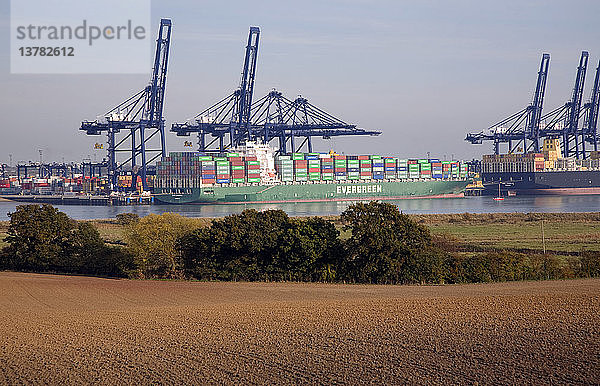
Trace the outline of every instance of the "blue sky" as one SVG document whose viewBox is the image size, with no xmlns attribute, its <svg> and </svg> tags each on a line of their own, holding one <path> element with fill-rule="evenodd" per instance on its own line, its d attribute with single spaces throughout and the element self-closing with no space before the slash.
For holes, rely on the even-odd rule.
<svg viewBox="0 0 600 386">
<path fill-rule="evenodd" d="M 234 90 L 239 82 L 244 47 L 250 25 L 261 26 L 261 37 L 255 91 L 255 100 L 275 87 L 290 98 L 300 94 L 335 116 L 364 128 L 382 130 L 381 137 L 337 139 L 317 142 L 316 149 L 324 151 L 332 148 L 347 153 L 375 153 L 408 157 L 439 156 L 470 158 L 491 152 L 491 145 L 473 146 L 464 141 L 466 132 L 484 128 L 530 103 L 542 52 L 551 53 L 550 73 L 547 88 L 546 111 L 569 100 L 580 50 L 590 50 L 590 58 L 585 93 L 587 99 L 600 54 L 600 1 L 441 1 L 425 0 L 403 1 L 287 1 L 217 2 L 175 0 L 152 3 L 153 35 L 162 16 L 173 19 L 173 36 L 165 106 L 167 125 L 190 117 Z M 39 149 L 44 149 L 44 159 L 75 161 L 94 154 L 93 144 L 101 138 L 87 137 L 78 131 L 81 120 L 92 119 L 143 87 L 148 82 L 148 75 L 9 75 L 9 0 L 1 0 L 0 39 L 0 111 L 2 115 L 0 162 L 8 162 L 8 154 L 13 154 L 13 161 L 37 160 Z M 182 149 L 183 140 L 169 133 L 167 143 L 170 150 Z"/>
</svg>

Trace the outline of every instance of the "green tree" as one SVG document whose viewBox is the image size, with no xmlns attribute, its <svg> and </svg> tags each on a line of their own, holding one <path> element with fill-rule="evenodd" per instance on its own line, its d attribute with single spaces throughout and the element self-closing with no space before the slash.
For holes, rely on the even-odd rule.
<svg viewBox="0 0 600 386">
<path fill-rule="evenodd" d="M 397 207 L 388 203 L 372 202 L 354 204 L 341 214 L 341 218 L 345 230 L 351 230 L 351 236 L 346 242 L 346 259 L 344 263 L 343 271 L 347 280 L 372 283 L 384 283 L 415 282 L 420 281 L 422 274 L 420 265 L 423 255 L 431 245 L 431 236 L 427 228 L 414 222 L 410 217 L 401 213 Z"/>
<path fill-rule="evenodd" d="M 10 221 L 6 240 L 9 244 L 9 257 L 11 261 L 8 265 L 14 269 L 38 271 L 61 270 L 65 259 L 65 253 L 68 249 L 71 231 L 75 226 L 75 222 L 66 215 L 50 205 L 18 205 L 14 213 L 9 213 Z"/>
</svg>

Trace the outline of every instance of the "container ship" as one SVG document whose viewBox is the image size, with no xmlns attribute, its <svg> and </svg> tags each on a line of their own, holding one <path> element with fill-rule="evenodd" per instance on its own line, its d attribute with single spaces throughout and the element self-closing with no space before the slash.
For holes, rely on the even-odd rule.
<svg viewBox="0 0 600 386">
<path fill-rule="evenodd" d="M 376 155 L 342 155 L 334 153 L 295 153 L 275 156 L 269 145 L 248 143 L 236 151 L 216 156 L 193 152 L 172 152 L 157 163 L 157 173 L 154 185 L 154 196 L 158 202 L 167 204 L 258 203 L 332 201 L 381 200 L 388 199 L 454 197 L 462 196 L 465 188 L 468 184 L 468 165 L 460 162 L 441 161 L 437 159 L 401 159 Z"/>
<path fill-rule="evenodd" d="M 590 159 L 560 158 L 560 143 L 558 139 L 544 139 L 543 153 L 514 154 L 484 155 L 481 166 L 481 176 L 485 189 L 484 194 L 497 196 L 499 189 L 503 195 L 571 195 L 600 194 L 600 152 L 591 152 Z"/>
</svg>

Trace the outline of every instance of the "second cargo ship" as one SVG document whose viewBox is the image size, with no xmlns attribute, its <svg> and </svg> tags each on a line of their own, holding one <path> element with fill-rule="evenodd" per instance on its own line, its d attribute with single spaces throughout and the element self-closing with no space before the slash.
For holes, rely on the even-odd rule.
<svg viewBox="0 0 600 386">
<path fill-rule="evenodd" d="M 415 198 L 455 197 L 462 196 L 465 188 L 468 184 L 468 167 L 465 163 L 427 159 L 413 160 L 373 155 L 348 156 L 331 153 L 295 153 L 275 156 L 268 145 L 249 143 L 236 151 L 218 156 L 205 155 L 193 152 L 175 152 L 158 162 L 154 192 L 157 200 L 167 204 L 214 203 L 260 203 L 292 202 L 377 200 Z"/>
</svg>

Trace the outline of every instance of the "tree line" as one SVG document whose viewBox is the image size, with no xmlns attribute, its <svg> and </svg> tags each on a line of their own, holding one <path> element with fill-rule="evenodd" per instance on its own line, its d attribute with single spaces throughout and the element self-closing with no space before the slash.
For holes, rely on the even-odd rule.
<svg viewBox="0 0 600 386">
<path fill-rule="evenodd" d="M 170 213 L 139 218 L 131 214 L 118 215 L 116 220 L 124 226 L 124 246 L 107 244 L 93 225 L 85 221 L 76 222 L 50 205 L 20 205 L 10 217 L 6 247 L 0 252 L 0 268 L 39 272 L 58 272 L 138 278 L 154 278 L 238 281 L 285 281 L 393 284 L 431 284 L 553 279 L 600 276 L 600 253 L 589 252 L 563 259 L 553 255 L 494 252 L 481 254 L 458 253 L 443 243 L 436 242 L 427 227 L 417 223 L 392 204 L 377 202 L 353 204 L 341 214 L 338 226 L 332 222 L 319 217 L 293 218 L 280 210 L 248 210 L 203 224 L 197 220 Z"/>
</svg>

